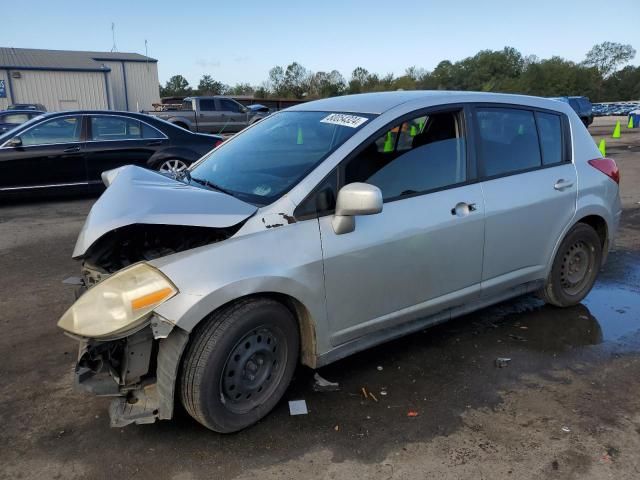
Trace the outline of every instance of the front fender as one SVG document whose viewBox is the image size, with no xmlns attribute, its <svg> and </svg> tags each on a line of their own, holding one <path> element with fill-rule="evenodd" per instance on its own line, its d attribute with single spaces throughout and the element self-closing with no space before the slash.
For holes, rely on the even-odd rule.
<svg viewBox="0 0 640 480">
<path fill-rule="evenodd" d="M 324 280 L 319 232 L 316 218 L 302 222 L 298 222 L 242 234 L 246 226 L 235 236 L 220 243 L 205 246 L 154 260 L 150 263 L 163 272 L 177 287 L 180 293 L 156 309 L 156 313 L 184 330 L 189 332 L 213 311 L 230 302 L 249 295 L 264 293 L 278 293 L 294 298 L 308 310 L 316 327 L 317 348 L 319 353 L 329 348 L 324 295 Z"/>
</svg>

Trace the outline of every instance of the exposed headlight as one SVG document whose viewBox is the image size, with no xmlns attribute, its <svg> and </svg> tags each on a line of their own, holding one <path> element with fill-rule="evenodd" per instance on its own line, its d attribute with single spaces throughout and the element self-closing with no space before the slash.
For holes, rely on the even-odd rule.
<svg viewBox="0 0 640 480">
<path fill-rule="evenodd" d="M 98 338 L 113 337 L 143 324 L 155 307 L 161 304 L 178 293 L 177 288 L 158 270 L 144 263 L 139 263 L 114 274 L 89 290 L 70 307 L 57 323 L 59 327 L 72 334 L 90 338 Z"/>
</svg>

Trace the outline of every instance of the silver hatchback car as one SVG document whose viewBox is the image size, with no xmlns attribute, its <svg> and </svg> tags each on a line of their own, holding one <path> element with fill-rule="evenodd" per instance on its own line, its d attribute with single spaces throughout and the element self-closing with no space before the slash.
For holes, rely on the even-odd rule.
<svg viewBox="0 0 640 480">
<path fill-rule="evenodd" d="M 576 113 L 566 103 L 534 97 L 481 93 L 411 91 L 346 96 L 305 103 L 268 117 L 216 148 L 177 179 L 131 166 L 103 173 L 107 190 L 94 205 L 79 236 L 73 256 L 82 261 L 81 295 L 60 320 L 58 326 L 81 341 L 75 384 L 98 395 L 115 396 L 110 408 L 112 426 L 171 419 L 176 400 L 201 424 L 218 432 L 235 432 L 257 422 L 280 401 L 299 362 L 314 369 L 371 346 L 528 292 L 537 292 L 549 303 L 563 308 L 578 303 L 587 295 L 614 239 L 621 212 L 616 163 L 602 156 Z"/>
</svg>

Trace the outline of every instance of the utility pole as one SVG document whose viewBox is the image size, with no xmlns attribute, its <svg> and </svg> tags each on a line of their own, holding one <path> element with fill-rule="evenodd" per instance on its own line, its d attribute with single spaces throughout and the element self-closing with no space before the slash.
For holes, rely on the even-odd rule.
<svg viewBox="0 0 640 480">
<path fill-rule="evenodd" d="M 115 35 L 115 24 L 113 21 L 111 26 L 112 32 L 112 36 L 113 44 L 111 50 L 111 52 L 117 52 L 116 40 Z"/>
</svg>

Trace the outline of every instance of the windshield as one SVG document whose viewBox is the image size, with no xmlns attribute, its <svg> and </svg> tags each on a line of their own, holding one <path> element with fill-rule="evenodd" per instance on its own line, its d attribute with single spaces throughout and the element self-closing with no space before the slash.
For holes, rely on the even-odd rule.
<svg viewBox="0 0 640 480">
<path fill-rule="evenodd" d="M 266 205 L 274 201 L 292 188 L 314 168 L 334 151 L 371 119 L 371 115 L 322 112 L 288 112 L 284 111 L 266 118 L 209 154 L 191 172 L 191 176 L 194 181 L 229 193 L 241 199 L 257 205 Z"/>
</svg>

